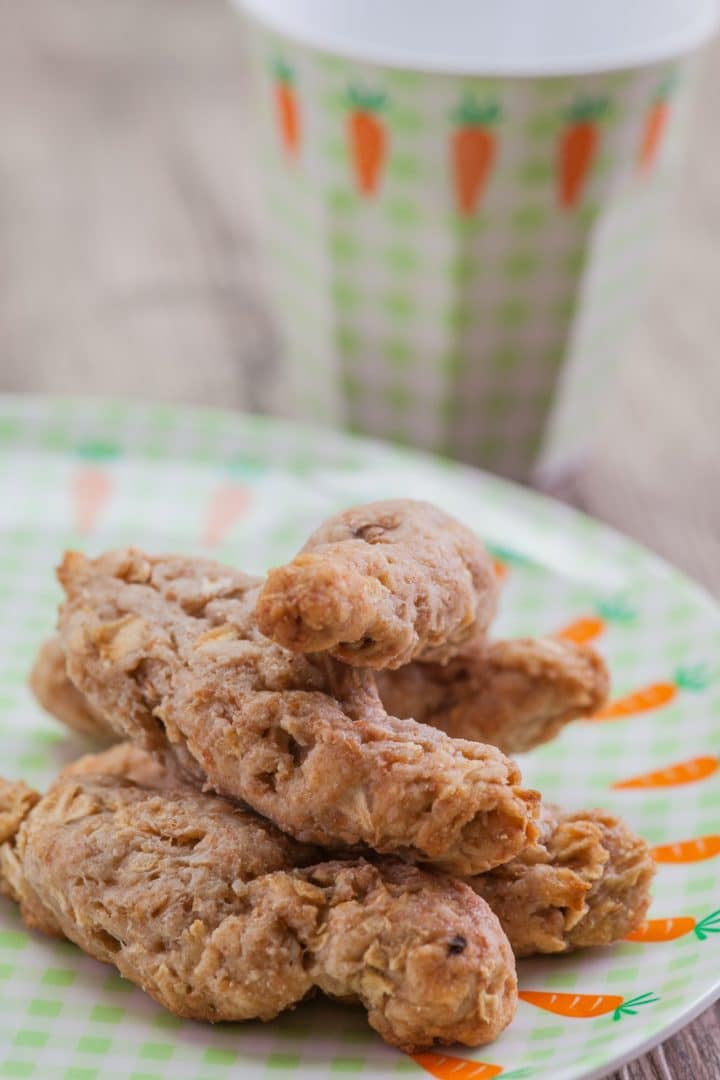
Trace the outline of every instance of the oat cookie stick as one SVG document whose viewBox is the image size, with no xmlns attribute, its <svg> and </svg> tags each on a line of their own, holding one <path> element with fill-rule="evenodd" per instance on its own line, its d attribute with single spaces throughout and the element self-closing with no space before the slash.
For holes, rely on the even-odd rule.
<svg viewBox="0 0 720 1080">
<path fill-rule="evenodd" d="M 414 659 L 442 661 L 455 653 L 463 641 L 484 635 L 497 609 L 498 585 L 492 562 L 473 532 L 429 503 L 398 499 L 358 506 L 331 518 L 313 534 L 301 553 L 288 565 L 271 570 L 258 600 L 257 615 L 260 631 L 286 648 L 303 653 L 325 651 L 349 665 L 379 669 L 400 667 Z"/>
<path fill-rule="evenodd" d="M 556 806 L 543 806 L 540 823 L 540 841 L 508 864 L 471 880 L 474 887 L 491 905 L 501 918 L 517 956 L 563 951 L 585 946 L 609 944 L 622 939 L 642 921 L 646 910 L 654 866 L 644 842 L 632 834 L 622 822 L 600 811 L 563 814 Z M 135 751 L 145 759 L 152 760 L 140 751 Z"/>
<path fill-rule="evenodd" d="M 608 945 L 622 940 L 644 920 L 650 901 L 650 890 L 655 866 L 647 844 L 632 832 L 623 821 L 602 810 L 593 810 L 565 813 L 555 806 L 543 804 L 539 842 L 505 865 L 469 881 L 473 887 L 490 905 L 498 916 L 517 956 L 571 951 L 578 948 Z"/>
<path fill-rule="evenodd" d="M 514 958 L 496 917 L 469 886 L 391 860 L 374 866 L 362 860 L 312 863 L 318 854 L 283 835 L 269 823 L 223 799 L 185 786 L 142 750 L 120 746 L 70 769 L 41 799 L 23 785 L 0 781 L 0 821 L 5 823 L 0 854 L 0 884 L 19 905 L 28 926 L 69 938 L 97 960 L 110 963 L 170 1011 L 190 1019 L 216 1021 L 269 1020 L 315 991 L 365 1005 L 371 1025 L 390 1043 L 408 1051 L 456 1041 L 475 1046 L 495 1038 L 512 1019 L 517 999 Z"/>
<path fill-rule="evenodd" d="M 328 847 L 363 845 L 463 875 L 481 872 L 510 859 L 535 838 L 538 794 L 521 788 L 518 767 L 493 747 L 452 739 L 431 727 L 390 717 L 382 707 L 373 676 L 322 656 L 308 657 L 291 653 L 261 635 L 253 617 L 259 584 L 240 573 L 208 561 L 175 557 L 150 558 L 132 549 L 89 560 L 79 554 L 67 555 L 59 575 L 68 595 L 59 620 L 69 676 L 91 705 L 124 735 L 149 747 L 171 744 L 196 777 L 221 794 L 243 800 L 298 839 Z"/>
<path fill-rule="evenodd" d="M 496 746 L 509 755 L 526 751 L 555 737 L 568 722 L 595 712 L 606 702 L 610 676 L 600 655 L 590 647 L 548 637 L 473 643 L 445 665 L 414 663 L 395 671 L 376 673 L 382 702 L 390 713 L 433 725 L 455 738 L 473 739 Z"/>
<path fill-rule="evenodd" d="M 67 676 L 65 654 L 58 636 L 46 640 L 41 646 L 29 677 L 29 686 L 40 705 L 58 720 L 77 733 L 101 742 L 112 742 L 118 737 L 111 727 L 97 711 L 93 710 L 86 698 L 72 683 Z"/>
<path fill-rule="evenodd" d="M 395 672 L 381 672 L 376 675 L 384 706 L 390 714 L 434 725 L 453 737 L 471 739 L 495 745 L 507 755 L 526 751 L 553 738 L 568 721 L 596 712 L 606 700 L 609 678 L 603 659 L 591 648 L 549 638 L 494 642 L 477 649 L 467 650 L 449 665 L 411 664 Z M 42 646 L 29 682 L 42 706 L 55 717 L 79 731 L 81 719 L 83 733 L 105 741 L 120 737 L 97 711 L 92 712 L 88 702 L 67 678 L 64 656 L 57 639 L 50 639 Z"/>
</svg>

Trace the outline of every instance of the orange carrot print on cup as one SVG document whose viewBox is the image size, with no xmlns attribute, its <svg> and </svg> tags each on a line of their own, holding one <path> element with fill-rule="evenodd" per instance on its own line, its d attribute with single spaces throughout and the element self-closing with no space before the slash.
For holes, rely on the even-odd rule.
<svg viewBox="0 0 720 1080">
<path fill-rule="evenodd" d="M 662 681 L 645 686 L 613 701 L 593 715 L 587 718 L 589 722 L 607 721 L 622 719 L 633 715 L 658 709 L 674 701 L 680 691 L 698 692 L 705 689 L 710 683 L 710 675 L 705 665 L 697 665 L 693 667 L 678 669 L 673 681 Z"/>
<path fill-rule="evenodd" d="M 457 212 L 468 216 L 476 212 L 486 189 L 496 161 L 498 146 L 496 128 L 501 118 L 501 109 L 497 102 L 480 104 L 470 97 L 465 97 L 452 115 L 456 127 L 451 138 L 451 157 Z"/>
<path fill-rule="evenodd" d="M 546 1011 L 568 1018 L 577 1019 L 591 1019 L 611 1013 L 613 1021 L 619 1021 L 625 1016 L 634 1016 L 639 1008 L 658 1001 L 659 997 L 647 992 L 630 999 L 619 995 L 558 993 L 543 991 L 528 991 L 520 990 L 519 995 L 520 999 Z"/>
<path fill-rule="evenodd" d="M 567 111 L 565 124 L 559 139 L 557 155 L 557 191 L 559 206 L 571 210 L 581 203 L 587 184 L 596 161 L 600 145 L 600 121 L 607 113 L 609 104 L 606 98 L 580 100 Z"/>
<path fill-rule="evenodd" d="M 712 755 L 705 755 L 696 757 L 685 761 L 622 780 L 617 781 L 611 786 L 616 790 L 628 790 L 673 787 L 697 782 L 707 779 L 715 773 L 720 766 L 720 759 Z"/>
<path fill-rule="evenodd" d="M 295 160 L 299 154 L 301 138 L 301 128 L 300 111 L 295 82 L 295 73 L 291 66 L 279 59 L 272 64 L 274 84 L 275 109 L 280 141 L 288 159 Z"/>
<path fill-rule="evenodd" d="M 692 933 L 701 942 L 707 940 L 708 936 L 714 934 L 720 934 L 720 908 L 709 914 L 699 921 L 691 916 L 680 916 L 647 920 L 630 933 L 625 940 L 637 943 L 660 943 L 673 941 Z"/>
<path fill-rule="evenodd" d="M 638 156 L 638 169 L 644 173 L 649 173 L 656 163 L 669 121 L 670 107 L 669 101 L 675 84 L 674 74 L 670 74 L 661 83 L 647 113 L 643 127 Z"/>
<path fill-rule="evenodd" d="M 385 94 L 377 92 L 368 92 L 356 87 L 351 87 L 348 93 L 348 100 L 350 108 L 347 120 L 347 133 L 350 164 L 358 191 L 365 197 L 371 197 L 377 193 L 381 182 L 388 149 L 388 138 L 387 129 L 382 115 L 387 103 Z"/>
</svg>

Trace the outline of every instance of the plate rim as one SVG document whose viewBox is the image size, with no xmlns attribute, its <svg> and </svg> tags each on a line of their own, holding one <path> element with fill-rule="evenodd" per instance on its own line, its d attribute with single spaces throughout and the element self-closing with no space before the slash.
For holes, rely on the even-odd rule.
<svg viewBox="0 0 720 1080">
<path fill-rule="evenodd" d="M 595 533 L 623 546 L 640 556 L 646 565 L 693 594 L 708 614 L 720 620 L 720 598 L 715 598 L 709 589 L 666 558 L 616 527 L 555 497 L 479 467 L 437 454 L 374 437 L 274 415 L 212 405 L 195 405 L 191 403 L 137 398 L 130 395 L 56 394 L 31 392 L 0 392 L 0 415 L 6 405 L 11 407 L 26 404 L 49 408 L 56 400 L 77 409 L 108 408 L 121 404 L 129 409 L 135 408 L 147 412 L 155 409 L 170 410 L 178 415 L 208 414 L 243 423 L 260 421 L 277 427 L 308 433 L 315 439 L 337 440 L 391 455 L 400 463 L 403 458 L 419 464 L 426 463 L 466 478 L 477 476 L 500 491 L 507 490 L 522 504 L 552 507 L 553 515 L 580 523 Z"/>
</svg>

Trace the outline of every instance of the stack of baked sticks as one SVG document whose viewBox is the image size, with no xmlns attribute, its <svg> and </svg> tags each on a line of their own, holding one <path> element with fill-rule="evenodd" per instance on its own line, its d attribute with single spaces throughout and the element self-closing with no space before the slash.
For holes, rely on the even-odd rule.
<svg viewBox="0 0 720 1080">
<path fill-rule="evenodd" d="M 493 564 L 473 533 L 432 505 L 399 499 L 353 508 L 324 523 L 292 562 L 260 580 L 208 560 L 116 550 L 94 559 L 69 552 L 58 573 L 65 592 L 56 636 L 42 648 L 30 680 L 37 698 L 56 718 L 88 736 L 121 742 L 71 764 L 42 797 L 21 782 L 0 782 L 0 882 L 30 927 L 69 939 L 134 982 L 177 1015 L 211 1021 L 272 1018 L 315 992 L 365 1005 L 371 1026 L 388 1042 L 409 1051 L 458 1041 L 472 1047 L 493 1040 L 512 1020 L 517 1000 L 515 957 L 610 944 L 623 938 L 645 917 L 653 866 L 647 847 L 622 822 L 599 810 L 567 814 L 523 787 L 519 768 L 506 754 L 529 750 L 604 703 L 609 685 L 605 666 L 593 649 L 552 638 L 493 641 L 488 637 L 499 594 Z"/>
</svg>

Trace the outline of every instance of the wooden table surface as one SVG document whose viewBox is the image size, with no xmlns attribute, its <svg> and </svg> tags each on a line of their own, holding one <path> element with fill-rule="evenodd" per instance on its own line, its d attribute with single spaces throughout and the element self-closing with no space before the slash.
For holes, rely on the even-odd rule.
<svg viewBox="0 0 720 1080">
<path fill-rule="evenodd" d="M 119 394 L 253 409 L 267 407 L 274 332 L 258 291 L 254 261 L 252 181 L 244 147 L 248 112 L 241 26 L 224 3 L 214 0 L 4 0 L 0 52 L 0 390 Z M 580 506 L 643 541 L 720 595 L 720 300 L 717 292 L 720 275 L 720 44 L 712 47 L 700 86 L 688 155 L 659 259 L 654 293 L 604 416 L 592 462 L 571 495 Z M 716 1007 L 655 1051 L 613 1075 L 615 1080 L 717 1080 L 720 1075 L 720 1011 Z"/>
</svg>

